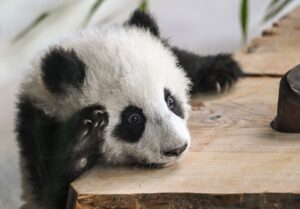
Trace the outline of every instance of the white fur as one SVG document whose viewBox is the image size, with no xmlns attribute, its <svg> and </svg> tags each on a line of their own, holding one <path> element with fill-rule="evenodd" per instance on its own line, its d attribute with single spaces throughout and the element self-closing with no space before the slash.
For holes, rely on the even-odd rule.
<svg viewBox="0 0 300 209">
<path fill-rule="evenodd" d="M 177 157 L 165 157 L 160 153 L 164 150 L 180 147 L 191 140 L 186 125 L 189 110 L 188 95 L 190 82 L 181 68 L 176 65 L 176 60 L 172 52 L 163 45 L 160 40 L 152 36 L 149 32 L 133 27 L 126 27 L 110 26 L 99 29 L 89 29 L 72 36 L 68 37 L 53 45 L 62 47 L 66 49 L 74 49 L 79 57 L 86 65 L 86 78 L 83 85 L 82 93 L 73 88 L 68 88 L 68 94 L 60 97 L 48 91 L 41 80 L 40 62 L 41 58 L 48 50 L 44 51 L 41 55 L 36 58 L 31 67 L 32 72 L 23 85 L 23 93 L 28 96 L 34 101 L 36 106 L 44 110 L 46 114 L 65 120 L 77 111 L 89 105 L 97 103 L 106 107 L 109 115 L 109 123 L 105 131 L 105 141 L 101 150 L 105 155 L 108 161 L 116 163 L 124 163 L 132 157 L 142 162 L 168 165 L 176 161 Z M 130 143 L 118 140 L 112 136 L 113 129 L 119 123 L 121 111 L 130 104 L 140 107 L 143 111 L 147 119 L 145 130 L 138 143 Z M 185 116 L 184 120 L 169 110 L 164 99 L 164 88 L 168 88 L 181 103 Z"/>
</svg>

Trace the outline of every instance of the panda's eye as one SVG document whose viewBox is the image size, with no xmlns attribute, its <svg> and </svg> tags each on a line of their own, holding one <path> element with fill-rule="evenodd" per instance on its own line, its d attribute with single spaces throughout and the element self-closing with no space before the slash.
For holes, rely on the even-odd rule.
<svg viewBox="0 0 300 209">
<path fill-rule="evenodd" d="M 142 117 L 137 113 L 131 113 L 133 114 L 129 115 L 128 119 L 128 123 L 132 124 L 133 125 L 137 125 L 141 123 L 142 121 Z"/>
<path fill-rule="evenodd" d="M 170 111 L 171 111 L 178 116 L 182 118 L 184 118 L 184 116 L 183 109 L 182 109 L 180 101 L 170 92 L 171 91 L 165 88 L 164 91 L 164 99 Z"/>
<path fill-rule="evenodd" d="M 166 101 L 169 108 L 172 109 L 173 109 L 175 105 L 175 101 L 173 97 L 170 95 L 167 96 L 167 101 Z"/>
</svg>

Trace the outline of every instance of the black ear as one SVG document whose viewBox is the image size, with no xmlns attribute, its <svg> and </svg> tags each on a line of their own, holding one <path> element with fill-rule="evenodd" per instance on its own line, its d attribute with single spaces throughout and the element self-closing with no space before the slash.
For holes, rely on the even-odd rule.
<svg viewBox="0 0 300 209">
<path fill-rule="evenodd" d="M 42 79 L 45 85 L 51 92 L 59 94 L 66 92 L 66 87 L 74 87 L 80 89 L 82 85 L 85 78 L 85 65 L 82 60 L 80 60 L 74 50 L 68 50 L 58 47 L 59 48 L 54 48 L 49 51 L 42 59 L 41 64 L 42 75 Z"/>
<path fill-rule="evenodd" d="M 139 10 L 135 10 L 128 22 L 125 24 L 129 25 L 134 26 L 145 29 L 150 31 L 154 36 L 159 37 L 159 29 L 157 24 L 155 20 L 149 13 L 143 12 Z"/>
</svg>

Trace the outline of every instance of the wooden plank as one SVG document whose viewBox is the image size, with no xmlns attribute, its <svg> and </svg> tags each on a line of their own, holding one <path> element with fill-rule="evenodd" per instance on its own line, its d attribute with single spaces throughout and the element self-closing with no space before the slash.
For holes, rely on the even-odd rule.
<svg viewBox="0 0 300 209">
<path fill-rule="evenodd" d="M 100 165 L 83 176 L 72 184 L 72 189 L 77 196 L 76 201 L 71 203 L 78 209 L 103 208 L 127 208 L 131 209 L 138 208 L 212 208 L 229 205 L 236 208 L 288 208 L 281 202 L 274 202 L 275 199 L 286 201 L 290 197 L 294 205 L 300 205 L 299 196 L 286 196 L 289 194 L 300 194 L 300 188 L 300 134 L 284 134 L 273 131 L 269 125 L 276 113 L 276 107 L 279 79 L 275 78 L 246 78 L 238 83 L 237 87 L 227 95 L 205 98 L 205 107 L 199 98 L 195 98 L 192 103 L 193 109 L 189 123 L 192 139 L 192 147 L 184 160 L 170 167 L 162 169 L 151 169 L 105 166 Z M 266 207 L 258 207 L 261 202 L 264 202 Z"/>
<path fill-rule="evenodd" d="M 263 32 L 262 37 L 257 38 L 253 40 L 250 44 L 243 48 L 235 54 L 236 59 L 238 60 L 245 71 L 249 73 L 256 73 L 260 74 L 262 73 L 269 74 L 282 75 L 290 69 L 299 63 L 300 59 L 299 47 L 300 49 L 300 7 L 281 19 L 278 23 L 274 24 L 272 28 L 267 30 Z"/>
<path fill-rule="evenodd" d="M 172 209 L 201 208 L 209 209 L 228 208 L 232 209 L 249 208 L 273 209 L 284 208 L 300 208 L 300 134 L 287 134 L 275 132 L 269 125 L 275 116 L 279 84 L 279 78 L 271 78 L 263 77 L 251 78 L 247 77 L 240 81 L 235 89 L 227 94 L 216 97 L 210 96 L 195 97 L 192 101 L 193 110 L 189 122 L 192 139 L 191 150 L 181 162 L 164 169 L 153 169 L 122 167 L 109 165 L 99 165 L 71 184 L 69 196 L 68 208 L 85 209 L 123 208 L 132 209 Z M 263 37 L 253 40 L 249 45 L 237 52 L 235 56 L 247 73 L 278 75 L 282 75 L 294 66 L 298 64 L 300 59 L 300 7 L 275 24 L 272 28 L 264 32 Z"/>
</svg>

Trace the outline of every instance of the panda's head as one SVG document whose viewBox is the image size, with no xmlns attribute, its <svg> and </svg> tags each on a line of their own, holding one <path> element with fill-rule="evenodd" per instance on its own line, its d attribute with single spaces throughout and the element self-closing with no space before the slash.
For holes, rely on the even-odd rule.
<svg viewBox="0 0 300 209">
<path fill-rule="evenodd" d="M 99 151 L 105 156 L 108 161 L 116 163 L 134 163 L 164 166 L 174 163 L 186 152 L 190 144 L 190 138 L 186 123 L 188 116 L 189 106 L 188 102 L 190 82 L 183 71 L 177 64 L 177 60 L 168 47 L 160 40 L 157 25 L 150 16 L 136 11 L 132 18 L 123 26 L 109 26 L 98 29 L 89 29 L 65 39 L 46 50 L 33 64 L 34 72 L 29 83 L 25 87 L 38 106 L 43 109 L 46 113 L 62 120 L 69 118 L 73 114 L 90 105 L 97 104 L 104 106 L 109 116 L 109 121 L 105 129 L 103 142 Z"/>
</svg>

